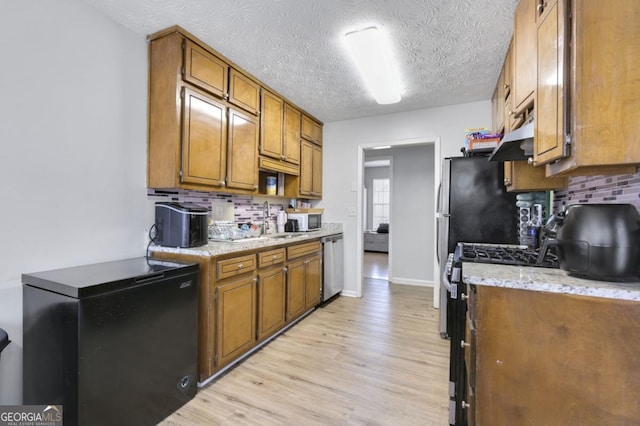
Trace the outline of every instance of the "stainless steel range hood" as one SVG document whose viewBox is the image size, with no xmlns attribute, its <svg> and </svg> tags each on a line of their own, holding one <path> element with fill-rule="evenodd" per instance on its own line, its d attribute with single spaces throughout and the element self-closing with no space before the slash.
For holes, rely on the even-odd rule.
<svg viewBox="0 0 640 426">
<path fill-rule="evenodd" d="M 530 121 L 519 128 L 505 135 L 497 147 L 493 151 L 488 160 L 491 161 L 517 161 L 526 160 L 533 155 L 534 121 Z"/>
</svg>

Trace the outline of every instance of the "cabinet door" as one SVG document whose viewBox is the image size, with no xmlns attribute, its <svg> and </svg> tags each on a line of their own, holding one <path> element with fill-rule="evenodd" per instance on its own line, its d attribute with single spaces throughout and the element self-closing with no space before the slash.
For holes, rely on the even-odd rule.
<svg viewBox="0 0 640 426">
<path fill-rule="evenodd" d="M 217 364 L 219 368 L 244 353 L 254 345 L 256 338 L 256 284 L 257 278 L 250 276 L 250 277 L 217 287 Z"/>
<path fill-rule="evenodd" d="M 322 197 L 322 171 L 323 167 L 322 152 L 322 147 L 316 145 L 306 141 L 301 141 L 300 183 L 299 191 L 301 195 L 312 197 Z"/>
<path fill-rule="evenodd" d="M 557 2 L 548 8 L 538 25 L 537 40 L 537 70 L 538 78 L 536 90 L 536 111 L 535 128 L 534 165 L 542 165 L 560 158 L 564 156 L 564 101 L 563 90 L 564 84 L 563 67 L 564 47 L 562 42 L 563 20 L 559 15 L 561 10 Z"/>
<path fill-rule="evenodd" d="M 320 255 L 315 255 L 305 260 L 306 271 L 305 294 L 305 303 L 306 309 L 310 309 L 320 303 L 322 282 L 322 261 Z"/>
<path fill-rule="evenodd" d="M 299 190 L 300 194 L 310 196 L 313 192 L 313 175 L 314 153 L 314 145 L 306 141 L 301 141 L 301 149 L 300 172 L 300 186 Z"/>
<path fill-rule="evenodd" d="M 512 93 L 515 110 L 520 111 L 533 101 L 533 93 L 535 89 L 536 81 L 536 12 L 537 0 L 521 0 L 515 12 L 514 39 L 514 51 L 513 49 L 514 61 L 513 79 L 514 84 Z"/>
<path fill-rule="evenodd" d="M 184 49 L 185 54 L 183 76 L 184 80 L 221 98 L 226 98 L 228 69 L 228 65 L 224 62 L 206 50 L 189 40 L 185 40 Z"/>
<path fill-rule="evenodd" d="M 510 162 L 505 162 L 505 185 L 508 191 L 534 191 L 551 190 L 565 188 L 568 184 L 568 179 L 563 177 L 546 177 L 544 167 L 535 167 L 531 165 L 526 161 L 512 161 Z"/>
<path fill-rule="evenodd" d="M 257 115 L 260 108 L 260 85 L 243 74 L 232 68 L 229 70 L 229 102 L 239 107 L 252 114 Z"/>
<path fill-rule="evenodd" d="M 261 129 L 260 154 L 275 158 L 282 159 L 284 155 L 282 150 L 283 142 L 283 127 L 284 101 L 276 95 L 262 88 L 261 117 Z"/>
<path fill-rule="evenodd" d="M 258 191 L 258 122 L 256 117 L 236 110 L 233 108 L 229 108 L 229 125 L 228 150 L 227 183 L 227 187 L 254 191 Z"/>
<path fill-rule="evenodd" d="M 302 114 L 301 123 L 301 137 L 322 146 L 322 129 L 321 125 L 307 115 Z"/>
<path fill-rule="evenodd" d="M 295 262 L 289 263 L 287 269 L 287 321 L 291 321 L 305 312 L 306 308 L 305 289 L 306 285 L 305 276 L 305 260 L 301 260 Z"/>
<path fill-rule="evenodd" d="M 227 135 L 226 108 L 225 104 L 212 98 L 201 92 L 183 87 L 183 130 L 181 182 L 201 184 L 219 187 L 225 186 Z"/>
<path fill-rule="evenodd" d="M 506 52 L 505 61 L 503 67 L 503 97 L 505 101 L 510 95 L 513 87 L 513 37 Z"/>
<path fill-rule="evenodd" d="M 284 160 L 291 163 L 296 164 L 300 164 L 300 144 L 301 132 L 300 128 L 301 118 L 301 112 L 290 105 L 285 103 L 284 108 L 284 145 L 283 150 L 284 156 Z"/>
<path fill-rule="evenodd" d="M 322 195 L 322 175 L 323 165 L 322 152 L 322 148 L 317 146 L 313 146 L 313 156 L 312 189 L 312 195 L 319 197 Z"/>
<path fill-rule="evenodd" d="M 286 323 L 286 311 L 285 307 L 286 295 L 286 269 L 283 267 L 275 267 L 259 273 L 258 290 L 258 341 L 272 334 L 281 328 Z"/>
</svg>

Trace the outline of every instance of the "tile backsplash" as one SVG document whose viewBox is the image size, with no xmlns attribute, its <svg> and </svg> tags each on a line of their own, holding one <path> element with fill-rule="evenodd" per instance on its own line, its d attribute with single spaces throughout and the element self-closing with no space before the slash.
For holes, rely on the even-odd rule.
<svg viewBox="0 0 640 426">
<path fill-rule="evenodd" d="M 254 202 L 254 198 L 250 196 L 237 195 L 233 194 L 213 193 L 183 190 L 165 190 L 147 189 L 148 199 L 155 201 L 173 201 L 193 203 L 207 208 L 211 210 L 212 201 L 217 200 L 224 200 L 234 205 L 234 219 L 236 223 L 257 223 L 261 222 L 263 215 L 263 205 L 265 198 L 258 202 Z M 287 207 L 288 199 L 283 199 L 269 198 L 270 210 L 269 221 L 273 226 L 276 220 L 277 212 Z"/>
<path fill-rule="evenodd" d="M 580 203 L 628 203 L 634 205 L 640 212 L 640 171 L 634 174 L 605 176 L 583 176 L 570 178 L 568 188 L 563 190 L 555 191 L 554 207 L 554 211 L 561 211 L 562 207 Z"/>
</svg>

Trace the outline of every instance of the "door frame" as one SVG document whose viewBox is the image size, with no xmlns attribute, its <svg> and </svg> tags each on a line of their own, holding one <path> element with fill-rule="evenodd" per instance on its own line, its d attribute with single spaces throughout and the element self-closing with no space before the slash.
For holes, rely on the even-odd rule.
<svg viewBox="0 0 640 426">
<path fill-rule="evenodd" d="M 363 263 L 363 242 L 365 225 L 363 221 L 363 213 L 364 193 L 363 189 L 364 181 L 364 153 L 365 149 L 371 149 L 386 146 L 390 148 L 413 145 L 434 145 L 434 159 L 433 168 L 434 172 L 433 205 L 434 220 L 432 225 L 434 238 L 437 234 L 437 188 L 440 182 L 441 176 L 441 141 L 440 137 L 423 137 L 417 138 L 383 141 L 358 145 L 357 160 L 357 176 L 356 187 L 357 191 L 356 216 L 356 297 L 362 297 Z M 438 308 L 440 304 L 440 285 L 439 268 L 436 255 L 435 245 L 437 245 L 437 240 L 434 243 L 433 269 L 434 273 L 433 307 Z M 390 254 L 391 255 L 392 232 L 389 236 Z M 389 256 L 389 275 L 391 278 L 391 256 Z M 391 176 L 390 184 L 393 182 L 393 177 Z"/>
</svg>

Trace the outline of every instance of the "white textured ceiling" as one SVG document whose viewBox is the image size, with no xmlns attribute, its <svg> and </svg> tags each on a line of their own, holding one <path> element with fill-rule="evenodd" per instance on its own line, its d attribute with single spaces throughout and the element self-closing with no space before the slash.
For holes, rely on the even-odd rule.
<svg viewBox="0 0 640 426">
<path fill-rule="evenodd" d="M 108 15 L 126 27 L 145 36 L 173 25 L 180 25 L 275 90 L 322 121 L 326 122 L 489 99 L 492 93 L 512 31 L 513 13 L 518 0 L 82 0 Z M 378 105 L 366 91 L 344 50 L 341 39 L 346 31 L 371 23 L 381 27 L 391 36 L 403 81 L 403 97 L 401 103 L 390 105 Z"/>
</svg>

